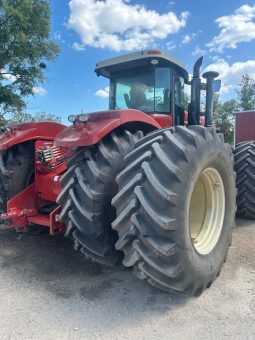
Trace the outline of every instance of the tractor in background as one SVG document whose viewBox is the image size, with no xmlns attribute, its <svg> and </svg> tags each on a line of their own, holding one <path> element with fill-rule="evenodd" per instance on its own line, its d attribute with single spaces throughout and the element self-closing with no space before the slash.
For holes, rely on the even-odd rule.
<svg viewBox="0 0 255 340">
<path fill-rule="evenodd" d="M 237 178 L 236 185 L 238 190 L 237 197 L 237 215 L 244 218 L 255 219 L 255 110 L 248 111 L 236 112 L 234 114 L 235 127 L 234 134 L 235 149 L 234 151 L 235 167 Z"/>
<path fill-rule="evenodd" d="M 201 57 L 195 64 L 191 81 L 185 67 L 173 57 L 159 50 L 143 50 L 138 52 L 109 59 L 98 63 L 95 70 L 97 75 L 108 78 L 110 82 L 109 110 L 87 114 L 69 115 L 68 120 L 73 124 L 67 127 L 56 123 L 31 123 L 6 126 L 0 138 L 0 176 L 1 216 L 2 222 L 6 227 L 18 230 L 27 230 L 34 224 L 48 228 L 51 235 L 62 233 L 73 240 L 75 249 L 81 251 L 88 259 L 107 265 L 113 265 L 121 262 L 126 267 L 132 267 L 136 276 L 163 290 L 194 295 L 200 295 L 217 277 L 226 259 L 235 222 L 236 196 L 232 151 L 212 125 L 212 100 L 218 72 L 203 73 L 204 82 L 200 78 Z M 184 84 L 190 85 L 191 97 L 188 112 L 184 111 Z M 200 107 L 200 93 L 206 90 L 206 111 L 202 114 Z"/>
</svg>

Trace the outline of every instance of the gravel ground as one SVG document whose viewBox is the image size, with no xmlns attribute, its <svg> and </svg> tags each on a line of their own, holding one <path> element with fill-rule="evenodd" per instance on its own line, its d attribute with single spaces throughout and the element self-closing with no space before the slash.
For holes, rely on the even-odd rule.
<svg viewBox="0 0 255 340">
<path fill-rule="evenodd" d="M 69 339 L 171 339 L 219 339 L 223 338 L 240 339 L 255 339 L 255 222 L 238 220 L 227 262 L 216 282 L 200 298 L 188 298 L 162 292 L 135 278 L 130 271 L 119 268 L 107 268 L 87 262 L 78 254 L 73 251 L 70 242 L 61 236 L 52 238 L 47 235 L 31 236 L 17 234 L 11 231 L 0 231 L 0 339 Z"/>
</svg>

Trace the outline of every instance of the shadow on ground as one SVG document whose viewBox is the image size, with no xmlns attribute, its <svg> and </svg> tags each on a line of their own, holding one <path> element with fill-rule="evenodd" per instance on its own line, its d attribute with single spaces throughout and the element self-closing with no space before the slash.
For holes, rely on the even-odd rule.
<svg viewBox="0 0 255 340">
<path fill-rule="evenodd" d="M 84 301 L 96 303 L 103 300 L 107 301 L 110 295 L 113 297 L 111 303 L 116 301 L 116 308 L 119 308 L 120 303 L 124 305 L 132 302 L 134 309 L 141 308 L 141 301 L 146 302 L 146 308 L 153 310 L 164 311 L 164 310 L 182 305 L 186 302 L 187 297 L 171 294 L 164 292 L 152 287 L 145 282 L 137 279 L 133 276 L 132 271 L 119 266 L 114 268 L 102 266 L 98 264 L 89 262 L 80 254 L 73 250 L 72 242 L 62 236 L 51 237 L 47 234 L 34 236 L 21 234 L 18 234 L 12 231 L 0 231 L 0 268 L 13 277 L 19 282 L 24 282 L 30 287 L 44 289 L 59 299 L 83 299 Z"/>
</svg>

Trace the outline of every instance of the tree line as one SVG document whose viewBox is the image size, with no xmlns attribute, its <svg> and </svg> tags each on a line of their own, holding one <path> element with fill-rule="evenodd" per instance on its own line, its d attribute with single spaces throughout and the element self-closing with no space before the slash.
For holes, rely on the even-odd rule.
<svg viewBox="0 0 255 340">
<path fill-rule="evenodd" d="M 213 106 L 213 119 L 214 123 L 220 132 L 224 134 L 226 142 L 232 144 L 234 135 L 234 118 L 233 113 L 238 111 L 242 111 L 255 110 L 255 81 L 252 77 L 247 74 L 244 74 L 241 79 L 241 82 L 237 91 L 237 98 L 228 100 L 224 102 L 221 101 L 219 95 L 217 94 L 214 95 Z"/>
</svg>

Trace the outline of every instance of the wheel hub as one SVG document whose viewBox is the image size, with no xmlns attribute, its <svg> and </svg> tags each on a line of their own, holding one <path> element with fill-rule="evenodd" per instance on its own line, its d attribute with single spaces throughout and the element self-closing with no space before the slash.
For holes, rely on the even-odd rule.
<svg viewBox="0 0 255 340">
<path fill-rule="evenodd" d="M 203 255 L 210 253 L 214 248 L 219 239 L 222 230 L 225 212 L 225 190 L 222 178 L 219 172 L 214 168 L 206 168 L 199 176 L 194 186 L 190 201 L 189 212 L 189 230 L 193 245 L 197 252 Z"/>
</svg>

